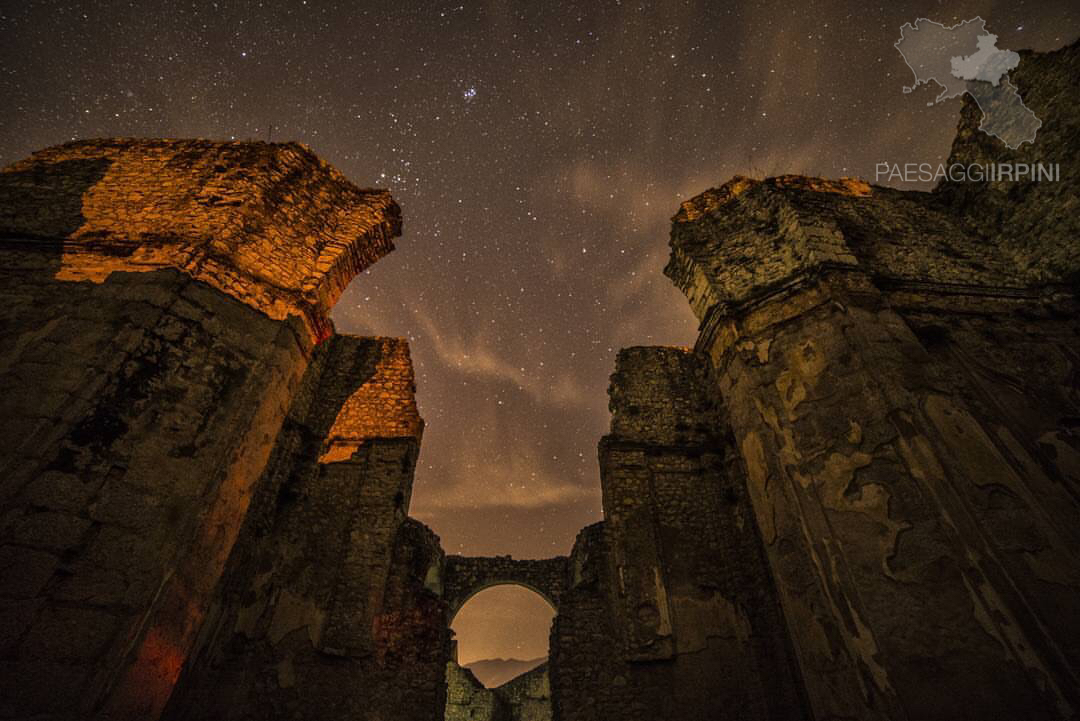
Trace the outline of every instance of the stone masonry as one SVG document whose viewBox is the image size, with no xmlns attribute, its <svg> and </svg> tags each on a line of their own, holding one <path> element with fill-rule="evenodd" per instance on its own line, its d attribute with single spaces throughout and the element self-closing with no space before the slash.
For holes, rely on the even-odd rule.
<svg viewBox="0 0 1080 721">
<path fill-rule="evenodd" d="M 1061 182 L 944 183 L 930 192 L 902 192 L 851 179 L 737 177 L 684 203 L 673 220 L 668 274 L 701 320 L 695 348 L 633 347 L 620 351 L 610 386 L 611 428 L 598 445 L 604 519 L 582 530 L 568 556 L 537 560 L 445 556 L 435 533 L 407 515 L 422 435 L 408 346 L 401 339 L 338 336 L 327 314 L 352 276 L 391 250 L 401 227 L 399 208 L 385 191 L 361 190 L 300 145 L 123 139 L 79 142 L 40 151 L 0 175 L 0 719 L 274 719 L 616 721 L 1066 720 L 1080 718 L 1080 188 L 1071 162 L 1080 147 L 1080 43 L 1049 54 L 1026 53 L 1010 78 L 1044 123 L 1036 142 L 1012 151 L 978 130 L 979 108 L 965 104 L 949 162 L 1061 162 Z M 491 691 L 453 662 L 452 617 L 475 592 L 503 582 L 531 587 L 556 607 L 547 665 Z"/>
<path fill-rule="evenodd" d="M 1080 77 L 1080 45 L 1041 55 L 1026 54 L 1014 78 L 1026 103 L 1046 122 L 1037 142 L 1014 152 L 976 131 L 980 113 L 966 105 L 950 161 L 1061 162 L 1061 183 L 945 183 L 930 193 L 896 191 L 850 180 L 832 181 L 788 176 L 757 181 L 741 177 L 684 203 L 673 223 L 668 274 L 686 294 L 702 323 L 696 350 L 714 369 L 713 397 L 722 405 L 722 426 L 731 431 L 813 719 L 1074 719 L 1080 708 L 1080 502 L 1080 382 L 1078 304 L 1077 175 L 1069 164 L 1080 146 L 1077 82 Z"/>
<path fill-rule="evenodd" d="M 552 715 L 550 679 L 548 665 L 544 663 L 495 688 L 485 688 L 470 670 L 452 662 L 447 667 L 447 700 L 443 721 L 551 721 Z"/>
<path fill-rule="evenodd" d="M 142 271 L 164 267 L 178 269 L 277 320 L 298 314 L 317 338 L 331 332 L 327 314 L 352 277 L 393 249 L 390 239 L 400 233 L 400 213 L 387 191 L 360 190 L 307 149 L 295 144 L 227 143 L 157 140 L 116 139 L 70 143 L 44 150 L 6 169 L 0 192 L 0 227 L 8 244 L 49 242 L 60 259 L 56 279 L 102 281 L 115 270 Z"/>
<path fill-rule="evenodd" d="M 612 414 L 611 433 L 600 442 L 600 463 L 605 521 L 582 532 L 571 555 L 572 582 L 560 605 L 552 633 L 551 680 L 555 719 L 682 719 L 700 721 L 724 717 L 744 719 L 805 719 L 796 669 L 759 535 L 747 501 L 745 482 L 722 423 L 719 406 L 712 397 L 708 361 L 684 348 L 639 348 L 621 350 L 610 390 Z"/>
<path fill-rule="evenodd" d="M 400 340 L 333 338 L 327 312 L 351 277 L 390 250 L 401 223 L 397 207 L 384 191 L 361 190 L 298 144 L 122 140 L 76 142 L 40 152 L 0 173 L 1 328 L 5 340 L 0 354 L 0 644 L 0 718 L 159 718 L 185 666 L 204 647 L 241 575 L 225 571 L 243 528 L 258 528 L 270 496 L 277 505 L 315 490 L 284 484 L 289 458 L 309 448 L 328 457 L 321 477 L 349 489 L 346 495 L 367 506 L 379 530 L 374 550 L 352 547 L 343 560 L 356 571 L 336 575 L 338 605 L 327 608 L 326 643 L 346 652 L 357 643 L 385 651 L 413 630 L 429 592 L 411 585 L 412 571 L 438 543 L 403 521 L 420 424 L 415 412 L 407 350 Z M 379 626 L 368 634 L 355 634 L 346 605 L 362 603 Z M 321 401 L 309 398 L 315 375 L 334 392 Z M 299 405 L 326 403 L 305 416 Z M 325 436 L 304 435 L 312 424 Z M 389 498 L 378 489 L 397 483 Z"/>
<path fill-rule="evenodd" d="M 447 684 L 447 699 L 444 713 L 442 717 L 443 721 L 508 721 L 509 712 L 503 699 L 492 689 L 485 688 L 469 669 L 463 667 L 451 661 L 447 666 L 446 676 Z"/>
<path fill-rule="evenodd" d="M 508 556 L 496 557 L 468 557 L 452 555 L 446 557 L 442 580 L 443 596 L 452 615 L 458 611 L 470 597 L 487 588 L 503 584 L 514 584 L 533 590 L 543 597 L 556 611 L 565 588 L 568 557 L 557 557 L 539 560 L 517 560 Z"/>
<path fill-rule="evenodd" d="M 399 339 L 334 337 L 320 346 L 277 441 L 226 573 L 227 582 L 202 631 L 198 646 L 165 717 L 172 719 L 254 719 L 297 718 L 424 719 L 444 703 L 444 678 L 449 640 L 444 605 L 426 583 L 443 558 L 436 538 L 426 528 L 406 516 L 422 426 L 412 396 L 412 372 L 406 344 Z M 379 398 L 377 413 L 355 412 Z"/>
</svg>

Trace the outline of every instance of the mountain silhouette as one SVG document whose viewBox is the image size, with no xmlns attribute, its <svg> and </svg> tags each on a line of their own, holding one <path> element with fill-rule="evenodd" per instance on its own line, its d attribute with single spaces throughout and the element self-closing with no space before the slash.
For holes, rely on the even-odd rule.
<svg viewBox="0 0 1080 721">
<path fill-rule="evenodd" d="M 537 667 L 546 661 L 546 657 L 539 657 L 530 660 L 512 659 L 506 659 L 500 658 L 479 660 L 465 665 L 486 688 L 495 688 Z"/>
</svg>

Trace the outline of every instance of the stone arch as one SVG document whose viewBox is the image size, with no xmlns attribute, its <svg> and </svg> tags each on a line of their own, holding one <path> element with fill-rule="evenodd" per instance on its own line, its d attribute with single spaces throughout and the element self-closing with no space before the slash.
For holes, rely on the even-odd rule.
<svg viewBox="0 0 1080 721">
<path fill-rule="evenodd" d="M 481 591 L 498 585 L 518 585 L 535 592 L 547 601 L 557 613 L 566 584 L 568 569 L 568 558 L 564 556 L 535 560 L 517 560 L 508 556 L 486 557 L 470 557 L 451 555 L 446 558 L 443 579 L 443 597 L 448 606 L 448 621 L 452 620 L 467 601 Z"/>
<path fill-rule="evenodd" d="M 452 623 L 457 614 L 472 598 L 486 590 L 501 586 L 515 586 L 533 592 L 541 598 L 557 613 L 558 608 L 556 602 L 550 597 L 548 593 L 526 582 L 518 580 L 496 580 L 477 586 L 461 597 L 450 603 L 448 607 L 449 612 L 448 623 Z"/>
</svg>

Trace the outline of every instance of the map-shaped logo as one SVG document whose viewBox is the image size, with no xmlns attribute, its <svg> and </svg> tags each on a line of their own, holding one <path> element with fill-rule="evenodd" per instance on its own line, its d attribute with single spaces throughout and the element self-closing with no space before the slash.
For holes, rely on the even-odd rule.
<svg viewBox="0 0 1080 721">
<path fill-rule="evenodd" d="M 901 27 L 901 38 L 894 44 L 916 76 L 915 85 L 903 88 L 905 93 L 910 93 L 921 85 L 932 81 L 944 89 L 929 106 L 968 93 L 978 104 L 983 114 L 980 130 L 1001 140 L 1012 150 L 1027 142 L 1033 142 L 1042 122 L 1023 102 L 1015 86 L 1009 82 L 1008 73 L 1019 65 L 1020 57 L 1017 52 L 996 48 L 997 36 L 986 31 L 984 20 L 977 16 L 951 27 L 922 18 Z"/>
</svg>

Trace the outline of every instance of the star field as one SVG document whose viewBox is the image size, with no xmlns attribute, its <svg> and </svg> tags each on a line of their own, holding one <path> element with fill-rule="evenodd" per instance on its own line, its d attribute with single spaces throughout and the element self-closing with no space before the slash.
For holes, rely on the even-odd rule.
<svg viewBox="0 0 1080 721">
<path fill-rule="evenodd" d="M 45 146 L 88 136 L 148 136 L 302 141 L 359 185 L 388 187 L 402 206 L 406 226 L 394 252 L 353 281 L 334 313 L 339 332 L 408 337 L 416 370 L 420 410 L 427 422 L 411 513 L 435 529 L 448 552 L 544 557 L 568 552 L 578 529 L 601 518 L 596 444 L 608 425 L 606 388 L 618 348 L 638 344 L 693 344 L 697 326 L 682 295 L 663 277 L 669 219 L 682 201 L 737 174 L 789 173 L 872 178 L 879 160 L 940 162 L 948 153 L 960 102 L 925 107 L 935 88 L 902 94 L 912 74 L 893 47 L 902 24 L 923 16 L 950 24 L 981 14 L 1001 48 L 1049 50 L 1072 41 L 1080 31 L 1080 9 L 1073 1 L 870 4 L 850 2 L 342 2 L 306 0 L 271 2 L 49 2 L 25 0 L 0 4 L 0 162 L 5 165 Z M 477 647 L 475 656 L 498 655 L 502 635 L 490 632 L 491 646 Z M 521 658 L 546 654 L 531 647 L 513 651 Z"/>
</svg>

